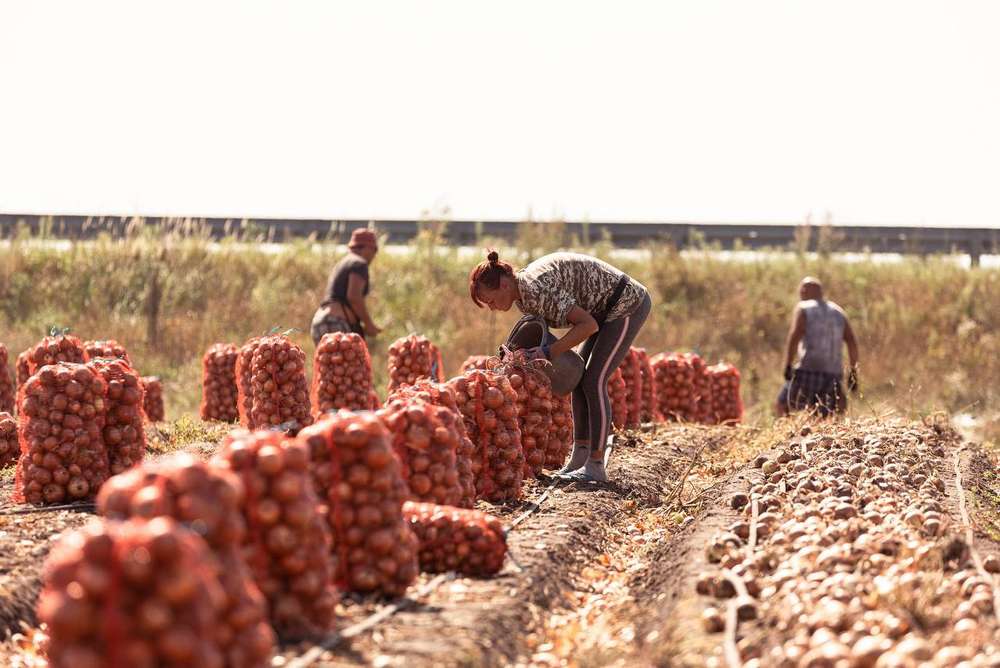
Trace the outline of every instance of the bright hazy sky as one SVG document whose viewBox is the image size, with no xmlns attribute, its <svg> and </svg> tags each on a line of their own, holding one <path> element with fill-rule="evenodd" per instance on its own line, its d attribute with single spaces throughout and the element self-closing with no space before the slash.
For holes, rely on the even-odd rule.
<svg viewBox="0 0 1000 668">
<path fill-rule="evenodd" d="M 1000 2 L 844 1 L 533 1 L 423 0 L 286 1 L 0 0 L 0 211 L 191 215 L 410 218 L 447 205 L 455 218 L 565 218 L 598 220 L 801 221 L 811 210 L 815 221 L 893 223 L 1000 227 Z"/>
</svg>

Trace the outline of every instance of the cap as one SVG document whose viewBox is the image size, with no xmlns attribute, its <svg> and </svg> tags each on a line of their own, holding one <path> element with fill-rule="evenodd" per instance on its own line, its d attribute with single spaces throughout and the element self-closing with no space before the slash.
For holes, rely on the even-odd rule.
<svg viewBox="0 0 1000 668">
<path fill-rule="evenodd" d="M 377 238 L 373 230 L 366 228 L 361 228 L 353 230 L 348 247 L 350 248 L 370 246 L 376 248 L 378 247 Z"/>
</svg>

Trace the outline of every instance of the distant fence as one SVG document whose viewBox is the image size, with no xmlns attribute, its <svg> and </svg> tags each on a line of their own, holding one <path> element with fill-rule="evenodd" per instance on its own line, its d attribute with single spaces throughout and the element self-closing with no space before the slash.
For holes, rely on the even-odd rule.
<svg viewBox="0 0 1000 668">
<path fill-rule="evenodd" d="M 669 243 L 680 249 L 713 245 L 726 249 L 796 249 L 805 251 L 856 252 L 915 254 L 963 253 L 969 255 L 973 265 L 978 264 L 981 255 L 1000 253 L 1000 229 L 890 226 L 827 226 L 653 222 L 646 223 L 582 222 L 558 223 L 566 235 L 586 243 L 605 240 L 619 247 L 634 248 L 653 242 Z M 422 228 L 441 224 L 414 220 L 245 219 L 153 217 L 140 218 L 55 215 L 0 214 L 0 236 L 10 237 L 21 229 L 57 238 L 88 239 L 104 232 L 118 238 L 139 227 L 151 227 L 183 233 L 205 234 L 213 238 L 235 236 L 281 242 L 297 239 L 346 240 L 354 229 L 372 225 L 393 243 L 404 243 L 416 237 Z M 486 238 L 515 242 L 527 223 L 514 221 L 481 221 L 453 220 L 443 226 L 443 236 L 451 244 L 471 246 Z"/>
</svg>

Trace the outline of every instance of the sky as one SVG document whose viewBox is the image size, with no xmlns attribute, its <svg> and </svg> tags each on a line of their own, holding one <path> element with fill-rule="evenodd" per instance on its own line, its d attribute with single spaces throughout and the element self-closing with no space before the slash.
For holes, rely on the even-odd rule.
<svg viewBox="0 0 1000 668">
<path fill-rule="evenodd" d="M 446 212 L 454 219 L 562 219 L 603 221 L 814 222 L 1000 227 L 1000 2 L 851 1 L 635 1 L 321 0 L 0 1 L 0 212 L 402 219 Z"/>
</svg>

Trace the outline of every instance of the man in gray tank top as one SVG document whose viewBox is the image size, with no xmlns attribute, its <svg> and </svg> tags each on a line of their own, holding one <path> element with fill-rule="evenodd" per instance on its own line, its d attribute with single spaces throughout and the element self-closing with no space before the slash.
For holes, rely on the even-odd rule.
<svg viewBox="0 0 1000 668">
<path fill-rule="evenodd" d="M 796 410 L 810 409 L 823 416 L 846 410 L 846 396 L 841 385 L 843 369 L 843 344 L 847 344 L 850 366 L 848 389 L 857 391 L 858 346 L 849 322 L 843 310 L 836 303 L 824 299 L 821 281 L 812 277 L 805 277 L 799 285 L 800 300 L 796 308 L 787 340 L 785 359 L 785 383 L 779 394 L 776 406 L 777 415 L 782 416 Z"/>
</svg>

